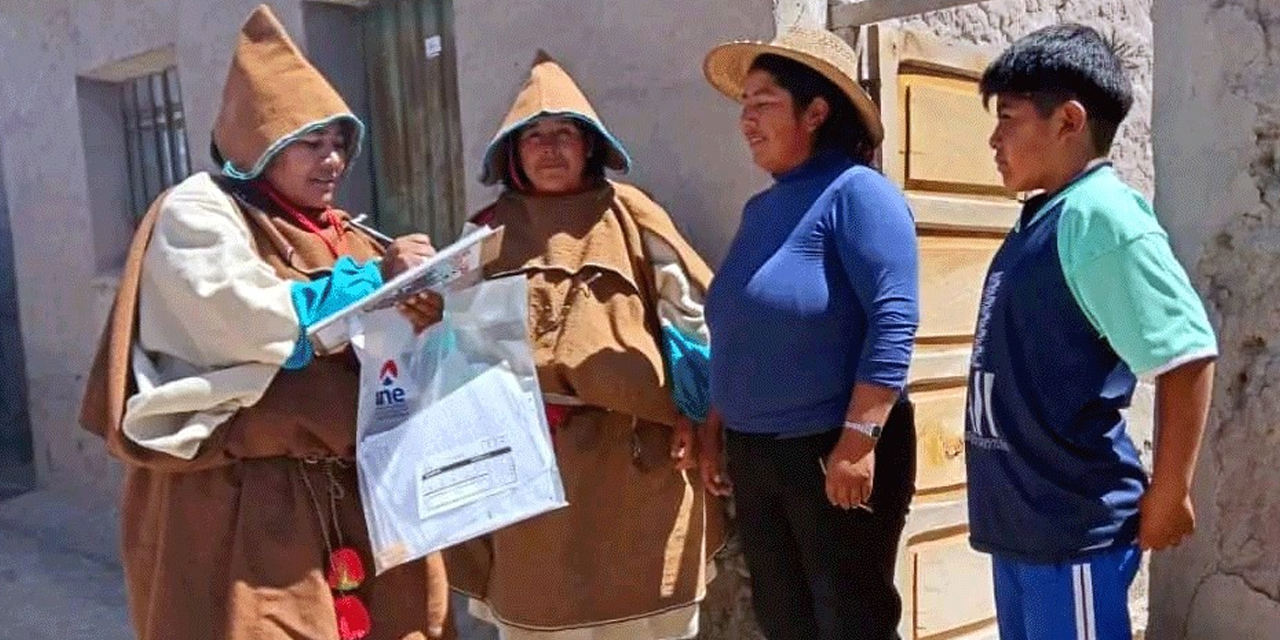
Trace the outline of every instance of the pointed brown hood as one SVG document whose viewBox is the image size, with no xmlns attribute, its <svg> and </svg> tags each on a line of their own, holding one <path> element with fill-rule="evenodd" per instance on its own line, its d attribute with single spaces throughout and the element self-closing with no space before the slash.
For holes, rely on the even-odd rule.
<svg viewBox="0 0 1280 640">
<path fill-rule="evenodd" d="M 504 175 L 509 139 L 512 133 L 540 117 L 552 116 L 573 118 L 591 127 L 599 134 L 607 145 L 605 167 L 624 173 L 630 169 L 631 160 L 623 145 L 609 132 L 579 87 L 563 68 L 547 52 L 539 50 L 532 65 L 530 76 L 486 151 L 480 181 L 485 185 L 496 184 Z"/>
<path fill-rule="evenodd" d="M 246 179 L 256 178 L 278 151 L 301 136 L 336 121 L 350 122 L 349 158 L 358 153 L 364 134 L 364 126 L 333 87 L 304 56 L 267 5 L 260 5 L 249 17 L 242 28 L 225 84 L 222 105 L 214 126 L 213 139 L 218 151 L 225 160 L 223 173 L 233 178 Z"/>
</svg>

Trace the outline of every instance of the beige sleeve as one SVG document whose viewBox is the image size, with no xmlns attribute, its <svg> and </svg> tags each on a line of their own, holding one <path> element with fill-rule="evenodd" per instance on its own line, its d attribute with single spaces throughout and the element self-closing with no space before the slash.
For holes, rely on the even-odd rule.
<svg viewBox="0 0 1280 640">
<path fill-rule="evenodd" d="M 669 325 L 680 331 L 683 335 L 704 345 L 709 345 L 709 334 L 704 315 L 705 293 L 695 286 L 686 272 L 675 250 L 660 236 L 652 232 L 642 231 L 645 249 L 654 271 L 654 279 L 658 293 L 657 310 L 659 318 L 664 327 Z"/>
<path fill-rule="evenodd" d="M 257 403 L 295 347 L 300 335 L 299 322 L 291 300 L 291 283 L 277 276 L 255 251 L 247 221 L 207 174 L 197 174 L 173 189 L 165 199 L 143 262 L 139 296 L 138 342 L 134 345 L 133 368 L 139 391 L 126 402 L 123 433 L 140 446 L 186 459 L 194 458 L 204 440 L 241 408 Z"/>
</svg>

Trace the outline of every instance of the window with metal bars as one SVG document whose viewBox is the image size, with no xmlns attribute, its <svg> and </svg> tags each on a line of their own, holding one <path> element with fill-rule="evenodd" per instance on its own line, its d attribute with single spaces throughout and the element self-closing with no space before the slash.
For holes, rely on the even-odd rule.
<svg viewBox="0 0 1280 640">
<path fill-rule="evenodd" d="M 162 71 L 119 83 L 125 133 L 130 202 L 135 215 L 141 216 L 160 193 L 186 178 L 191 172 L 181 92 L 176 68 L 171 67 Z"/>
</svg>

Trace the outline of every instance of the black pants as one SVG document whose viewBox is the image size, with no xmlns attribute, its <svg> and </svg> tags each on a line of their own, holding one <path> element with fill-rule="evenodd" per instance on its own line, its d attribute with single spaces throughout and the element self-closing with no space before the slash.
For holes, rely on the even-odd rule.
<svg viewBox="0 0 1280 640">
<path fill-rule="evenodd" d="M 825 494 L 825 478 L 818 460 L 827 456 L 842 433 L 840 429 L 819 435 L 791 439 L 727 432 L 727 468 L 734 487 L 736 519 L 751 580 L 754 610 L 761 628 L 770 640 L 891 640 L 899 638 L 897 631 L 903 605 L 894 584 L 896 552 L 914 489 L 916 448 L 913 406 L 905 400 L 894 406 L 877 447 L 873 492 L 869 501 L 874 513 L 859 509 L 845 510 L 831 505 Z"/>
</svg>

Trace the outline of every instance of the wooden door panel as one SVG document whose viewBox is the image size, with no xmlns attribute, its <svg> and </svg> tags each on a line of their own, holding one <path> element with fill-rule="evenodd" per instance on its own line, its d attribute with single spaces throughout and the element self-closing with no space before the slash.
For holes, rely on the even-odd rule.
<svg viewBox="0 0 1280 640">
<path fill-rule="evenodd" d="M 913 392 L 912 399 L 916 408 L 917 444 L 917 494 L 922 497 L 944 493 L 962 491 L 966 482 L 964 438 L 964 406 L 966 395 L 966 388 L 961 380 L 956 386 Z"/>
<path fill-rule="evenodd" d="M 938 383 L 963 383 L 968 374 L 970 356 L 972 349 L 968 342 L 961 344 L 921 344 L 916 347 L 909 374 L 909 381 L 913 387 L 934 386 Z"/>
<path fill-rule="evenodd" d="M 911 546 L 908 551 L 913 566 L 914 582 L 914 631 L 916 640 L 939 640 L 990 629 L 995 615 L 990 557 L 973 551 L 968 545 L 967 532 L 959 528 L 951 537 Z"/>
<path fill-rule="evenodd" d="M 919 238 L 920 254 L 920 287 L 921 323 L 917 335 L 922 338 L 957 337 L 971 336 L 975 327 L 981 289 L 991 260 L 1002 241 L 996 238 L 983 236 L 959 236 L 923 235 Z"/>
<path fill-rule="evenodd" d="M 1011 228 L 1021 209 L 1020 204 L 1007 198 L 991 197 L 956 197 L 955 195 L 908 191 L 906 197 L 917 224 L 923 232 L 942 231 L 952 233 L 972 232 L 1001 237 Z"/>
<path fill-rule="evenodd" d="M 881 155 L 885 173 L 903 188 L 915 216 L 920 249 L 921 325 L 910 373 L 911 396 L 916 405 L 918 444 L 917 495 L 907 522 L 897 579 L 904 597 L 903 637 L 913 640 L 972 640 L 996 638 L 989 560 L 968 548 L 964 432 L 966 380 L 981 291 L 991 260 L 1021 209 L 1004 189 L 987 142 L 995 121 L 978 96 L 977 81 L 987 58 L 986 53 L 924 34 L 876 26 L 868 29 L 868 51 L 874 52 L 870 60 L 887 133 Z"/>
<path fill-rule="evenodd" d="M 906 167 L 907 187 L 914 188 L 918 186 L 939 190 L 988 192 L 1003 193 L 1003 184 L 991 156 L 987 142 L 996 118 L 982 106 L 973 80 L 919 75 L 902 75 L 901 79 L 905 90 L 906 126 Z"/>
</svg>

